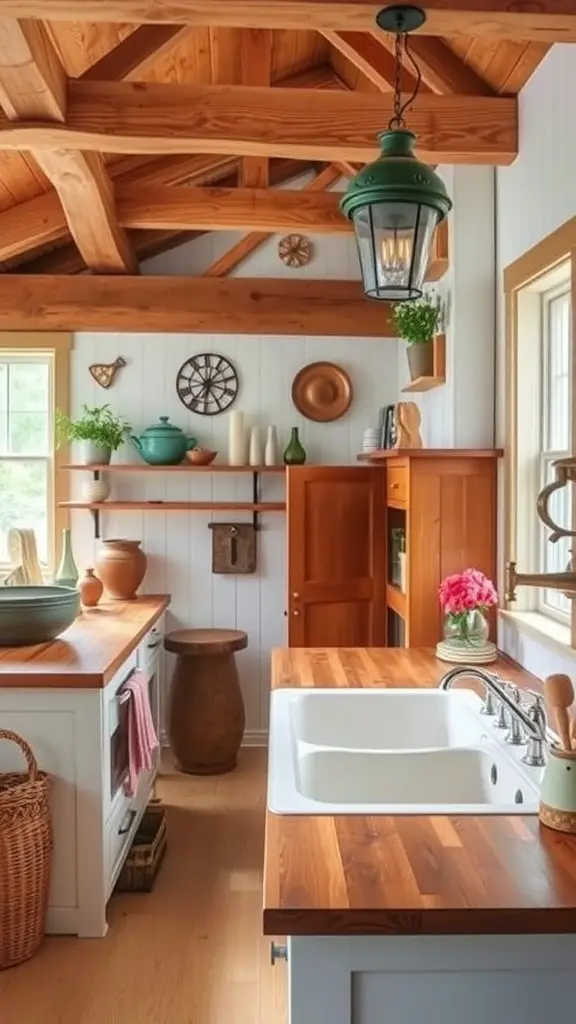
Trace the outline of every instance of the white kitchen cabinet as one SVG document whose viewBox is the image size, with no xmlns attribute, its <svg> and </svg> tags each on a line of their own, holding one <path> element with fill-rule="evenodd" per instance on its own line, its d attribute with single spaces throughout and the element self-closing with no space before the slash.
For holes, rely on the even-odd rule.
<svg viewBox="0 0 576 1024">
<path fill-rule="evenodd" d="M 574 964 L 576 957 L 576 935 L 446 935 L 438 936 L 297 936 L 288 940 L 288 972 L 289 1024 L 430 1024 L 528 1024 L 541 1024 L 552 1012 L 557 1019 L 572 1017 Z"/>
<path fill-rule="evenodd" d="M 49 773 L 51 780 L 50 800 L 54 840 L 53 863 L 46 926 L 47 933 L 100 937 L 106 934 L 106 906 L 149 798 L 157 768 L 140 776 L 137 793 L 127 796 L 122 785 L 112 794 L 111 738 L 117 719 L 117 694 L 134 668 L 150 666 L 152 682 L 151 703 L 155 712 L 160 684 L 158 661 L 147 656 L 151 646 L 162 642 L 163 622 L 159 622 L 145 636 L 104 689 L 54 688 L 0 688 L 0 726 L 17 732 L 30 744 L 41 769 Z M 0 772 L 25 769 L 25 763 L 19 748 L 9 741 L 0 741 Z"/>
</svg>

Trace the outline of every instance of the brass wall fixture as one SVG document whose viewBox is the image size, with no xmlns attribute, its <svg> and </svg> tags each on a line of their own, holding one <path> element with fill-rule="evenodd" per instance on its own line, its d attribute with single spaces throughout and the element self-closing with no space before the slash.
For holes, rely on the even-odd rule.
<svg viewBox="0 0 576 1024">
<path fill-rule="evenodd" d="M 572 567 L 572 558 L 565 572 L 524 574 L 516 572 L 516 561 L 510 561 L 506 567 L 506 597 L 508 601 L 516 601 L 516 586 L 525 586 L 544 587 L 563 591 L 568 598 L 576 599 L 576 572 Z M 537 510 L 540 520 L 552 531 L 549 539 L 553 544 L 563 537 L 576 537 L 576 531 L 560 526 L 554 521 L 549 510 L 549 503 L 554 492 L 571 482 L 576 484 L 576 457 L 574 456 L 554 462 L 555 480 L 542 489 L 537 499 Z"/>
</svg>

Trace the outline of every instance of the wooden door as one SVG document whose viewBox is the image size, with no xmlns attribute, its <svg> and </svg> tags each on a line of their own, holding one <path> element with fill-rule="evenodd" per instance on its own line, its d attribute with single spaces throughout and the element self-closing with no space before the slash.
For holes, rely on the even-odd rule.
<svg viewBox="0 0 576 1024">
<path fill-rule="evenodd" d="M 385 645 L 385 510 L 382 495 L 382 470 L 377 467 L 291 467 L 287 474 L 288 598 L 288 646 L 358 646 Z"/>
</svg>

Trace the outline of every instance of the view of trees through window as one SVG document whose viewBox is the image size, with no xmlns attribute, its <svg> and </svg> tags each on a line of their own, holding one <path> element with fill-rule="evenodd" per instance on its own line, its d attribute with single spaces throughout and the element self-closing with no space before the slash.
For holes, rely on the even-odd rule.
<svg viewBox="0 0 576 1024">
<path fill-rule="evenodd" d="M 7 534 L 11 527 L 30 528 L 35 531 L 40 561 L 47 562 L 51 495 L 51 484 L 53 449 L 53 414 L 51 396 L 51 361 L 48 355 L 23 356 L 0 353 L 0 563 L 8 563 Z"/>
</svg>

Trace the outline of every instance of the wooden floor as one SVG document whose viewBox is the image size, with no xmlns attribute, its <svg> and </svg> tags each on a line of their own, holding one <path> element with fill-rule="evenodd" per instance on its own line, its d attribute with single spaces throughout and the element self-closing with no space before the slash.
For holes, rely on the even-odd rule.
<svg viewBox="0 0 576 1024">
<path fill-rule="evenodd" d="M 152 894 L 114 896 L 109 907 L 109 934 L 103 941 L 48 937 L 34 960 L 0 974 L 0 1021 L 4 1024 L 285 1024 L 284 965 L 269 966 L 270 940 L 263 937 L 261 926 L 261 891 L 265 794 L 265 750 L 244 749 L 236 772 L 209 780 L 172 773 L 164 775 L 157 789 L 168 811 L 168 851 Z"/>
</svg>

